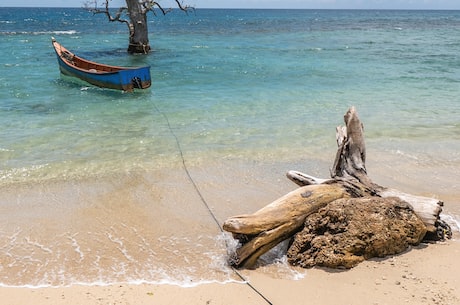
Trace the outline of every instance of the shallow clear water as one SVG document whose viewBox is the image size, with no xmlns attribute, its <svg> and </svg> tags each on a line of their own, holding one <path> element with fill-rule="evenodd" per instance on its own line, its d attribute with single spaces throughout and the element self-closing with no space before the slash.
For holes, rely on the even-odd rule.
<svg viewBox="0 0 460 305">
<path fill-rule="evenodd" d="M 208 264 L 216 264 L 214 259 L 193 265 L 203 251 L 186 252 L 191 237 L 202 233 L 209 257 L 220 256 L 219 271 L 224 263 L 225 245 L 214 246 L 218 233 L 215 226 L 197 198 L 186 217 L 177 213 L 194 191 L 181 175 L 182 162 L 175 135 L 188 165 L 205 171 L 203 183 L 210 199 L 234 195 L 221 185 L 224 176 L 233 176 L 228 182 L 246 188 L 239 197 L 212 203 L 221 220 L 236 213 L 254 211 L 256 206 L 245 207 L 241 198 L 274 198 L 290 188 L 283 184 L 268 196 L 265 189 L 251 189 L 251 182 L 261 187 L 276 187 L 277 180 L 249 176 L 258 164 L 267 168 L 268 175 L 276 175 L 271 169 L 285 171 L 284 164 L 299 166 L 325 176 L 335 153 L 334 133 L 348 107 L 355 105 L 365 126 L 369 173 L 384 184 L 425 195 L 443 196 L 452 215 L 460 215 L 458 180 L 460 163 L 460 11 L 208 10 L 197 10 L 195 14 L 183 15 L 178 12 L 149 20 L 153 52 L 147 56 L 131 56 L 126 53 L 127 31 L 124 25 L 108 23 L 102 16 L 94 16 L 80 9 L 20 9 L 0 8 L 0 125 L 0 185 L 2 192 L 0 207 L 5 222 L 0 227 L 0 237 L 7 245 L 0 249 L 0 283 L 7 285 L 57 285 L 81 282 L 141 281 L 160 282 L 177 274 L 166 267 L 168 254 L 160 251 L 172 240 L 162 230 L 171 231 L 170 223 L 160 224 L 151 209 L 165 205 L 158 215 L 184 223 L 184 228 L 195 228 L 186 234 L 173 231 L 181 245 L 178 265 L 183 267 L 177 281 L 183 283 L 189 276 L 193 281 L 226 280 L 229 276 L 206 271 Z M 121 65 L 150 65 L 153 83 L 151 89 L 131 94 L 98 88 L 60 76 L 51 41 L 51 35 L 77 55 L 105 63 Z M 153 251 L 147 239 L 158 241 L 156 261 L 138 249 Z M 83 212 L 87 209 L 107 211 L 102 220 Z M 66 262 L 80 259 L 88 272 L 68 266 Z M 140 212 L 123 226 L 122 216 L 134 209 Z M 139 240 L 131 249 L 120 240 Z M 95 249 L 102 244 L 107 249 L 99 254 Z M 146 216 L 155 218 L 139 222 L 138 217 Z M 161 232 L 147 233 L 151 225 Z M 148 272 L 139 272 L 140 266 L 149 266 Z M 121 255 L 132 251 L 139 257 Z M 106 263 L 98 265 L 101 257 L 106 257 Z M 42 249 L 31 254 L 29 247 Z"/>
</svg>

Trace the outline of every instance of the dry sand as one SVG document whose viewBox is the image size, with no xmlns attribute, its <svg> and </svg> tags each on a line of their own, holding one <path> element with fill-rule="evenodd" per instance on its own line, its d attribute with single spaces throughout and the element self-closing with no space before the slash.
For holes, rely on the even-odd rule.
<svg viewBox="0 0 460 305">
<path fill-rule="evenodd" d="M 305 277 L 300 280 L 277 279 L 257 271 L 241 271 L 251 284 L 273 304 L 307 304 L 311 305 L 346 304 L 362 305 L 375 304 L 438 304 L 449 305 L 460 304 L 460 248 L 458 232 L 453 240 L 442 243 L 420 245 L 400 255 L 376 260 L 367 261 L 350 270 L 334 270 L 318 268 L 307 270 Z M 240 283 L 230 283 L 228 284 L 205 284 L 189 288 L 166 285 L 133 285 L 121 284 L 110 286 L 76 286 L 57 288 L 0 288 L 0 303 L 5 305 L 46 304 L 72 305 L 79 304 L 172 304 L 176 305 L 211 304 L 215 305 L 248 304 L 270 304 L 246 284 Z"/>
</svg>

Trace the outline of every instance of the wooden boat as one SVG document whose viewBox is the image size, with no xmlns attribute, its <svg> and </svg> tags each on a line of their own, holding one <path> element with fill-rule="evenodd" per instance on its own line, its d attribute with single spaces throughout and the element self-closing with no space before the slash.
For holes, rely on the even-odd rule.
<svg viewBox="0 0 460 305">
<path fill-rule="evenodd" d="M 150 66 L 140 67 L 123 67 L 106 65 L 90 61 L 73 54 L 56 41 L 53 36 L 52 43 L 57 55 L 58 62 L 60 71 L 62 74 L 78 78 L 99 87 L 122 90 L 130 92 L 136 89 L 145 89 L 151 86 Z"/>
</svg>

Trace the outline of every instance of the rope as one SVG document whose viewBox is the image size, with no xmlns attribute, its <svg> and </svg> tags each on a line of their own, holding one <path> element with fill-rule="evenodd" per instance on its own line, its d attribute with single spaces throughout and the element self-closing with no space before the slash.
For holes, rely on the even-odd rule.
<svg viewBox="0 0 460 305">
<path fill-rule="evenodd" d="M 179 152 L 182 163 L 183 168 L 188 178 L 198 195 L 201 201 L 204 205 L 213 219 L 216 224 L 221 232 L 223 233 L 224 231 L 220 223 L 202 194 L 194 180 L 191 175 L 187 167 L 185 159 L 182 148 L 180 142 L 171 125 L 169 119 L 165 113 L 159 110 L 159 109 L 154 103 L 153 106 L 157 112 L 162 115 L 165 121 L 170 132 L 174 138 L 176 143 L 177 148 Z M 233 271 L 241 280 L 264 300 L 270 305 L 274 304 L 266 297 L 245 278 L 235 267 L 231 266 Z"/>
<path fill-rule="evenodd" d="M 183 151 L 179 140 L 177 136 L 174 132 L 168 118 L 164 112 L 162 112 L 154 105 L 155 109 L 163 116 L 167 124 L 168 128 L 170 132 L 174 138 L 181 158 L 183 168 L 189 180 L 200 198 L 200 199 L 206 208 L 221 232 L 225 232 L 214 214 L 206 201 L 203 196 L 194 180 L 191 175 L 186 165 L 185 158 L 183 154 Z"/>
</svg>

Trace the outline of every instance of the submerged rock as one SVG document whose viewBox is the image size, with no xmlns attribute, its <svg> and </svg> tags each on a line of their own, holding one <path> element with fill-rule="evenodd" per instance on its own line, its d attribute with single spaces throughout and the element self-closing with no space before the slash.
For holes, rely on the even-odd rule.
<svg viewBox="0 0 460 305">
<path fill-rule="evenodd" d="M 294 265 L 305 267 L 322 266 L 334 268 L 350 268 L 367 259 L 374 257 L 383 257 L 403 252 L 411 245 L 418 245 L 426 234 L 426 229 L 424 223 L 413 211 L 410 205 L 397 198 L 367 197 L 335 200 L 317 212 L 312 214 L 306 218 L 304 229 L 296 234 L 287 254 L 289 262 Z"/>
</svg>

